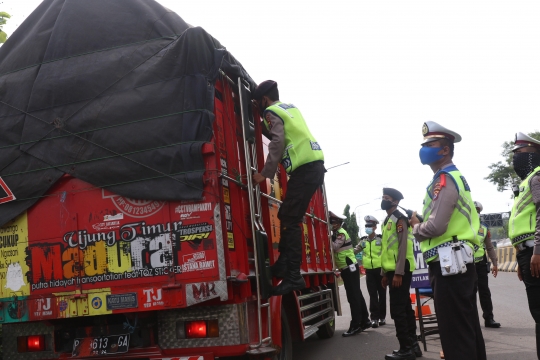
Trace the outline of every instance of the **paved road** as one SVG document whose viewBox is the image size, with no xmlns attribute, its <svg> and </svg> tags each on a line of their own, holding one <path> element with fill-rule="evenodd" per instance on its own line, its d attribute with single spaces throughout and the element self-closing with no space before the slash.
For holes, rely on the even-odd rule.
<svg viewBox="0 0 540 360">
<path fill-rule="evenodd" d="M 500 273 L 496 280 L 490 276 L 490 285 L 494 307 L 495 319 L 503 324 L 500 329 L 489 329 L 482 327 L 489 360 L 506 360 L 510 359 L 529 360 L 537 359 L 536 354 L 534 322 L 529 313 L 524 286 L 517 278 L 516 273 Z M 336 332 L 333 338 L 325 340 L 319 340 L 315 334 L 302 343 L 295 344 L 293 348 L 293 359 L 321 360 L 384 359 L 384 355 L 399 347 L 392 320 L 387 317 L 387 325 L 376 329 L 370 329 L 365 332 L 349 338 L 344 338 L 340 335 L 349 328 L 350 312 L 343 287 L 340 287 L 340 293 L 343 312 L 343 316 L 336 318 Z M 422 359 L 439 359 L 440 343 L 438 335 L 428 336 L 428 350 Z M 365 278 L 361 278 L 361 285 L 362 291 L 367 301 L 369 297 L 365 284 Z"/>
</svg>

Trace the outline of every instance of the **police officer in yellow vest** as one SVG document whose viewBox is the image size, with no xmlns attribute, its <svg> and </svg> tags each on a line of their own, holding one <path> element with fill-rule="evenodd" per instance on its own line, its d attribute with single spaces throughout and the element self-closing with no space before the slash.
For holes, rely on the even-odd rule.
<svg viewBox="0 0 540 360">
<path fill-rule="evenodd" d="M 540 360 L 540 220 L 540 141 L 519 132 L 516 136 L 513 151 L 513 168 L 522 181 L 514 190 L 515 198 L 508 226 L 510 240 L 517 251 L 518 271 L 518 277 L 525 285 L 530 312 L 536 324 L 536 339 L 537 355 Z"/>
<path fill-rule="evenodd" d="M 378 221 L 374 216 L 368 215 L 364 217 L 366 236 L 361 237 L 360 241 L 354 250 L 355 254 L 363 251 L 363 263 L 366 273 L 366 284 L 370 299 L 370 304 L 369 308 L 371 315 L 372 328 L 385 325 L 386 309 L 386 289 L 382 287 L 381 261 L 382 249 L 382 235 L 376 233 Z"/>
<path fill-rule="evenodd" d="M 422 163 L 431 167 L 434 175 L 428 187 L 424 202 L 423 223 L 414 214 L 410 220 L 415 238 L 419 241 L 424 258 L 428 265 L 431 285 L 434 293 L 434 301 L 443 352 L 447 360 L 486 360 L 485 345 L 479 321 L 476 297 L 476 285 L 477 277 L 474 262 L 473 253 L 480 245 L 477 235 L 479 227 L 479 217 L 474 206 L 468 183 L 452 161 L 454 150 L 454 143 L 461 141 L 461 135 L 429 120 L 423 126 L 424 141 L 420 150 L 420 159 Z"/>
<path fill-rule="evenodd" d="M 416 339 L 416 325 L 415 314 L 412 308 L 410 297 L 410 288 L 412 277 L 412 272 L 415 268 L 412 231 L 406 217 L 396 207 L 403 198 L 401 192 L 392 188 L 383 188 L 383 196 L 380 209 L 387 211 L 387 216 L 382 225 L 382 250 L 381 261 L 382 285 L 385 289 L 390 284 L 389 294 L 390 298 L 390 314 L 395 323 L 396 333 L 400 346 L 399 350 L 385 356 L 385 360 L 413 360 L 423 355 Z"/>
<path fill-rule="evenodd" d="M 333 232 L 332 237 L 332 244 L 334 255 L 334 260 L 337 267 L 340 270 L 351 312 L 351 320 L 349 329 L 341 336 L 348 337 L 361 332 L 371 326 L 368 316 L 366 303 L 360 288 L 360 272 L 354 252 L 351 239 L 346 231 L 341 227 L 344 219 L 331 212 L 330 213 L 330 220 Z"/>
<path fill-rule="evenodd" d="M 490 270 L 495 278 L 498 273 L 498 261 L 496 252 L 491 241 L 491 235 L 489 229 L 485 224 L 481 222 L 478 234 L 479 240 L 481 245 L 474 254 L 476 271 L 478 278 L 478 294 L 486 327 L 494 328 L 498 328 L 502 325 L 494 320 L 493 310 L 493 306 L 491 298 L 491 293 L 489 288 L 488 277 Z M 479 214 L 483 209 L 482 203 L 474 201 L 475 208 Z M 492 265 L 491 270 L 486 257 L 489 256 Z"/>
<path fill-rule="evenodd" d="M 285 278 L 277 287 L 272 290 L 272 295 L 281 295 L 305 288 L 305 283 L 300 272 L 302 256 L 302 236 L 301 223 L 313 194 L 323 183 L 326 170 L 324 166 L 324 156 L 321 148 L 309 130 L 301 112 L 293 105 L 280 102 L 277 83 L 271 80 L 267 80 L 258 85 L 253 94 L 253 99 L 257 101 L 263 117 L 263 124 L 269 135 L 271 141 L 268 147 L 269 152 L 263 170 L 253 175 L 254 182 L 258 184 L 268 178 L 273 178 L 280 162 L 290 176 L 287 184 L 285 196 L 278 213 L 281 225 L 281 237 L 279 245 L 280 256 L 276 262 L 271 268 L 272 276 Z"/>
</svg>

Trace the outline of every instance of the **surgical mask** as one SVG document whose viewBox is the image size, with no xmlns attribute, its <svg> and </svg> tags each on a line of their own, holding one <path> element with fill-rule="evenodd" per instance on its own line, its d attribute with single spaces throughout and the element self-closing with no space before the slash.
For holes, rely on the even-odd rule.
<svg viewBox="0 0 540 360">
<path fill-rule="evenodd" d="M 369 235 L 373 233 L 373 228 L 365 228 L 365 231 L 367 235 Z"/>
<path fill-rule="evenodd" d="M 387 200 L 382 200 L 381 203 L 381 209 L 383 210 L 387 210 L 393 207 L 394 205 L 391 201 Z"/>
<path fill-rule="evenodd" d="M 439 160 L 443 158 L 443 155 L 439 155 L 438 152 L 443 148 L 437 147 L 439 148 L 423 146 L 420 150 L 419 154 L 421 162 L 423 165 L 430 164 Z"/>
<path fill-rule="evenodd" d="M 540 153 L 523 152 L 521 153 L 515 153 L 512 160 L 514 169 L 517 175 L 523 180 L 537 167 L 540 166 Z"/>
</svg>

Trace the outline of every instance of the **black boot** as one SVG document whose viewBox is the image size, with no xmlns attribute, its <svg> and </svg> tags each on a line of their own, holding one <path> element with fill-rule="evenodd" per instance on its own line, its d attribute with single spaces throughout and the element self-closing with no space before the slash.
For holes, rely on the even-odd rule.
<svg viewBox="0 0 540 360">
<path fill-rule="evenodd" d="M 349 337 L 359 333 L 362 332 L 362 327 L 359 325 L 353 325 L 352 322 L 349 328 L 346 332 L 341 335 L 344 337 Z"/>
<path fill-rule="evenodd" d="M 540 360 L 540 323 L 537 323 L 536 326 L 536 355 Z"/>
<path fill-rule="evenodd" d="M 419 343 L 416 339 L 412 339 L 412 344 L 411 349 L 415 356 L 418 357 L 422 357 L 423 355 L 423 354 L 420 347 Z"/>
<path fill-rule="evenodd" d="M 495 321 L 493 317 L 490 317 L 485 319 L 485 327 L 494 328 L 498 328 L 502 325 L 500 323 Z"/>
<path fill-rule="evenodd" d="M 284 278 L 286 276 L 287 270 L 287 257 L 284 253 L 280 253 L 278 259 L 274 264 L 270 266 L 270 269 L 272 277 L 280 278 Z"/>
<path fill-rule="evenodd" d="M 385 360 L 414 360 L 417 358 L 412 350 L 411 346 L 401 346 L 400 350 L 396 351 L 395 351 L 391 354 L 389 354 L 385 355 Z"/>
<path fill-rule="evenodd" d="M 285 277 L 281 283 L 276 287 L 272 288 L 272 295 L 284 295 L 296 290 L 300 290 L 305 289 L 306 285 L 304 280 L 300 272 L 300 260 L 297 261 L 288 259 L 287 264 L 287 272 Z"/>
<path fill-rule="evenodd" d="M 379 322 L 376 318 L 375 320 L 372 320 L 371 323 L 371 327 L 374 328 L 378 328 L 379 326 Z"/>
</svg>

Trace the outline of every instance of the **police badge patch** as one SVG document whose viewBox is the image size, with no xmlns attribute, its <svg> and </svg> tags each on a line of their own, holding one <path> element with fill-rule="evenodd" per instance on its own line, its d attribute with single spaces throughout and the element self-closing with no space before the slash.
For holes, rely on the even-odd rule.
<svg viewBox="0 0 540 360">
<path fill-rule="evenodd" d="M 470 188 L 464 176 L 460 176 L 461 179 L 463 183 L 464 187 L 466 191 L 470 192 Z"/>
</svg>

